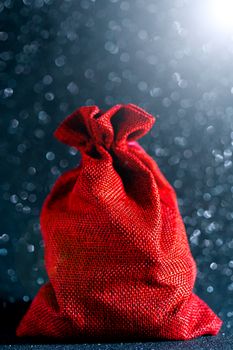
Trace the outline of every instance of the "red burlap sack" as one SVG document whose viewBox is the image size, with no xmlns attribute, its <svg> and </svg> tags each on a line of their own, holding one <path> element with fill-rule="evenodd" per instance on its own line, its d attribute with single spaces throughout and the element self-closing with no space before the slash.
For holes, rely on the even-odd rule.
<svg viewBox="0 0 233 350">
<path fill-rule="evenodd" d="M 132 104 L 115 106 L 105 112 L 100 110 L 97 106 L 81 107 L 65 119 L 55 132 L 56 137 L 61 141 L 78 149 L 82 155 L 81 164 L 74 169 L 65 173 L 58 179 L 44 203 L 41 214 L 41 226 L 45 247 L 45 260 L 49 281 L 39 291 L 17 329 L 17 336 L 44 336 L 91 341 L 153 340 L 157 338 L 174 339 L 188 339 L 207 334 L 217 335 L 222 322 L 209 307 L 192 292 L 196 274 L 196 267 L 189 246 L 174 190 L 161 173 L 156 163 L 135 140 L 146 134 L 151 128 L 155 119 L 142 109 Z"/>
</svg>

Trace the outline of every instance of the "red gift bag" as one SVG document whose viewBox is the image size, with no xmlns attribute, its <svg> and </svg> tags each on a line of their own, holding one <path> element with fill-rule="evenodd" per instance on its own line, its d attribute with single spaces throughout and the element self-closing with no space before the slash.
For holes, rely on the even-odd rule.
<svg viewBox="0 0 233 350">
<path fill-rule="evenodd" d="M 80 165 L 60 176 L 45 201 L 42 210 L 40 219 L 45 248 L 45 262 L 49 280 L 39 291 L 17 329 L 17 336 L 45 336 L 61 339 L 92 340 L 96 341 L 151 340 L 158 338 L 173 339 L 189 339 L 206 334 L 216 335 L 223 323 L 208 306 L 192 292 L 196 274 L 196 266 L 191 253 L 174 190 L 164 177 L 155 162 L 136 141 L 150 130 L 155 118 L 134 104 L 115 106 L 105 112 L 94 106 L 79 108 L 64 120 L 55 132 L 56 137 L 61 141 L 78 149 L 82 157 Z"/>
</svg>

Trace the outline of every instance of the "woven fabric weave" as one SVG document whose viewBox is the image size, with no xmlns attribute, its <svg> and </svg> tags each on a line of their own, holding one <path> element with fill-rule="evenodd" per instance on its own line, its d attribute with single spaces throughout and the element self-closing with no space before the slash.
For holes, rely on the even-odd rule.
<svg viewBox="0 0 233 350">
<path fill-rule="evenodd" d="M 45 261 L 49 282 L 42 286 L 16 330 L 18 336 L 44 336 L 58 339 L 95 340 L 93 341 L 152 340 L 157 338 L 172 339 L 190 339 L 206 334 L 216 335 L 221 328 L 222 322 L 206 303 L 192 292 L 196 276 L 196 266 L 190 250 L 184 225 L 178 207 L 175 191 L 162 174 L 156 163 L 145 151 L 136 140 L 147 133 L 153 125 L 156 118 L 134 104 L 117 105 L 106 111 L 100 110 L 97 106 L 81 107 L 68 116 L 55 131 L 55 136 L 61 141 L 78 149 L 81 153 L 81 163 L 75 168 L 64 173 L 56 182 L 43 205 L 40 218 L 42 233 L 45 244 Z"/>
</svg>

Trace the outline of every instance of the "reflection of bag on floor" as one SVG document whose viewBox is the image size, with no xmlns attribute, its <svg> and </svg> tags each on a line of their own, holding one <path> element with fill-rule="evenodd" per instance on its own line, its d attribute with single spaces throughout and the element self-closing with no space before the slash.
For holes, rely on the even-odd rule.
<svg viewBox="0 0 233 350">
<path fill-rule="evenodd" d="M 97 106 L 82 107 L 67 117 L 55 132 L 56 138 L 80 150 L 82 157 L 81 164 L 76 168 L 63 174 L 57 181 L 43 206 L 41 216 L 41 225 L 45 246 L 45 261 L 50 282 L 41 288 L 21 322 L 17 330 L 17 336 L 32 336 L 41 335 L 59 338 L 70 338 L 96 340 L 146 340 L 159 338 L 174 339 L 189 339 L 205 334 L 217 334 L 221 326 L 222 322 L 207 305 L 192 292 L 196 274 L 196 266 L 190 251 L 183 222 L 180 215 L 174 190 L 163 176 L 154 160 L 147 154 L 135 140 L 147 133 L 154 123 L 154 118 L 142 109 L 132 104 L 115 106 L 106 112 L 100 111 Z"/>
</svg>

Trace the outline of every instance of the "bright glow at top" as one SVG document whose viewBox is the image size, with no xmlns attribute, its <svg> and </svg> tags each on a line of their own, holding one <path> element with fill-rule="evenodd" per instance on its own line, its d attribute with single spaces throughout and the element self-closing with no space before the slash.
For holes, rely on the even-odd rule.
<svg viewBox="0 0 233 350">
<path fill-rule="evenodd" d="M 214 25 L 218 27 L 218 29 L 229 32 L 233 33 L 233 0 L 210 0 L 209 3 L 209 9 L 208 9 L 210 16 L 214 22 Z"/>
</svg>

